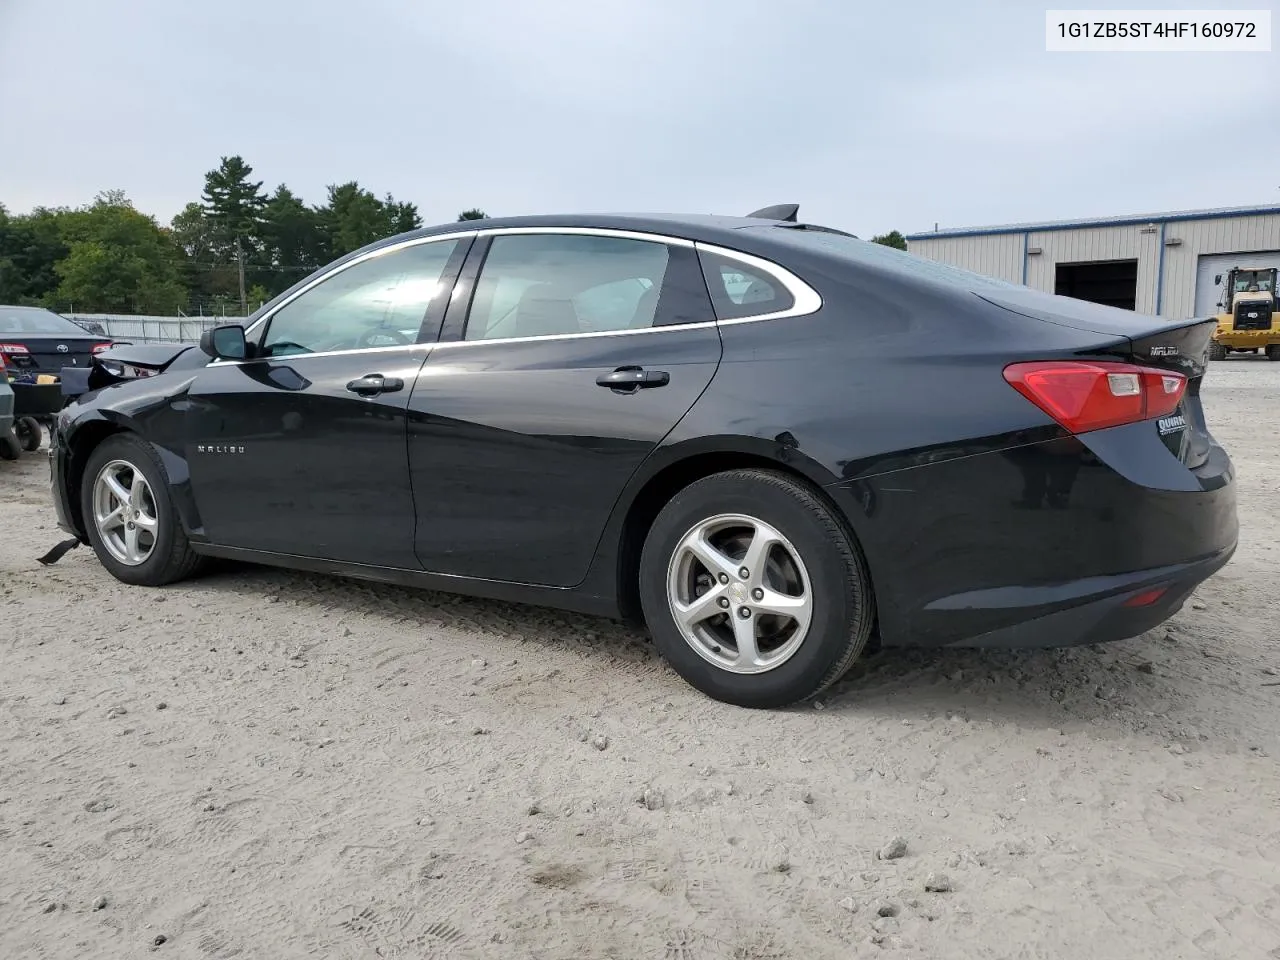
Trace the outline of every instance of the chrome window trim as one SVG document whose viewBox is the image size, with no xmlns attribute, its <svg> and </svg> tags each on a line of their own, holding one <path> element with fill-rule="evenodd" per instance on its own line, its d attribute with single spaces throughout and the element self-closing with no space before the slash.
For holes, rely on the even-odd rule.
<svg viewBox="0 0 1280 960">
<path fill-rule="evenodd" d="M 612 331 L 597 331 L 536 336 L 452 341 L 307 353 L 239 361 L 215 360 L 210 365 L 230 365 L 287 359 L 291 362 L 301 358 L 376 353 L 417 348 L 450 350 L 465 347 L 638 335 L 699 329 L 713 323 L 719 326 L 752 323 L 810 315 L 822 308 L 822 298 L 816 290 L 787 269 L 767 259 L 717 245 L 659 233 L 616 228 L 553 226 L 480 228 L 409 239 L 373 250 L 317 277 L 246 328 L 246 339 L 259 325 L 268 321 L 281 309 L 329 278 L 350 267 L 385 254 L 412 246 L 448 240 L 513 235 L 544 235 L 548 234 L 613 237 L 660 243 L 702 251 L 741 263 L 778 280 L 793 297 L 793 305 L 785 310 L 744 317 L 721 320 L 714 318 L 701 322 Z"/>
<path fill-rule="evenodd" d="M 740 262 L 779 281 L 793 296 L 793 305 L 785 310 L 739 318 L 720 320 L 713 317 L 705 322 L 678 324 L 612 331 L 597 331 L 539 336 L 447 341 L 435 344 L 437 349 L 456 349 L 461 347 L 638 335 L 698 329 L 713 323 L 717 325 L 750 323 L 808 315 L 816 312 L 822 305 L 821 296 L 809 285 L 788 270 L 771 261 L 725 247 L 668 235 L 613 228 L 539 226 L 535 227 L 496 228 L 477 231 L 479 235 L 488 237 L 527 234 L 563 234 L 607 236 L 650 241 L 699 250 Z"/>
<path fill-rule="evenodd" d="M 545 234 L 589 236 L 600 236 L 660 243 L 671 246 L 694 248 L 695 242 L 687 239 L 654 232 L 640 231 L 618 228 L 578 227 L 533 226 L 529 227 L 512 227 L 483 229 L 478 231 L 479 236 L 488 236 Z"/>
<path fill-rule="evenodd" d="M 406 352 L 411 354 L 419 351 L 428 352 L 437 344 L 429 343 L 413 343 L 379 347 L 357 348 L 341 350 L 310 352 L 237 360 L 214 359 L 206 366 L 234 366 L 269 362 L 282 363 L 287 362 L 291 364 L 297 361 L 315 358 L 356 355 L 380 354 L 396 351 Z"/>
</svg>

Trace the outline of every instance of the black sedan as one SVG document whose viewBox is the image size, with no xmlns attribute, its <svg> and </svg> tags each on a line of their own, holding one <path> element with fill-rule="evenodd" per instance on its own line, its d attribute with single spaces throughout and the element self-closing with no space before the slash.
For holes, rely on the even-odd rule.
<svg viewBox="0 0 1280 960">
<path fill-rule="evenodd" d="M 699 691 L 739 706 L 776 707 L 813 697 L 841 676 L 868 645 L 1043 646 L 1133 637 L 1164 621 L 1234 553 L 1237 531 L 1233 464 L 1207 430 L 1199 396 L 1213 321 L 1169 322 L 991 280 L 768 211 L 754 217 L 548 216 L 443 225 L 388 239 L 336 261 L 267 304 L 245 324 L 207 331 L 199 348 L 118 348 L 100 357 L 87 394 L 63 411 L 51 451 L 58 518 L 123 582 L 157 587 L 195 573 L 207 557 L 230 558 L 643 620 L 661 654 Z"/>
<path fill-rule="evenodd" d="M 88 328 L 45 309 L 35 307 L 0 305 L 0 349 L 11 374 L 40 373 L 57 374 L 62 367 L 89 367 L 94 356 L 112 346 L 111 338 L 90 332 Z"/>
</svg>

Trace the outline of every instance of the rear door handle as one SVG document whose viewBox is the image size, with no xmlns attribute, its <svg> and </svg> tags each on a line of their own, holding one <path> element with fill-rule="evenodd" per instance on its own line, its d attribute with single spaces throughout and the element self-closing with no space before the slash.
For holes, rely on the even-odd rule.
<svg viewBox="0 0 1280 960">
<path fill-rule="evenodd" d="M 648 370 L 635 366 L 620 367 L 609 373 L 599 375 L 596 379 L 597 385 L 621 391 L 631 392 L 637 389 L 653 388 L 667 385 L 671 379 L 667 371 Z"/>
<path fill-rule="evenodd" d="M 347 390 L 362 396 L 375 396 L 383 393 L 396 392 L 403 388 L 403 379 L 386 377 L 379 374 L 369 374 L 349 382 L 346 386 Z"/>
</svg>

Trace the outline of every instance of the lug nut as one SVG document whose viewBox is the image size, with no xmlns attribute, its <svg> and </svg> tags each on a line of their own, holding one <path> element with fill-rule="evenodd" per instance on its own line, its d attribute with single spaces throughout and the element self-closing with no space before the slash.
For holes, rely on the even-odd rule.
<svg viewBox="0 0 1280 960">
<path fill-rule="evenodd" d="M 723 584 L 727 583 L 729 579 L 728 575 L 724 573 L 719 573 L 718 578 L 720 583 Z"/>
<path fill-rule="evenodd" d="M 763 600 L 764 596 L 764 592 L 761 588 L 757 588 L 752 591 L 752 596 L 754 600 L 759 601 Z"/>
<path fill-rule="evenodd" d="M 745 579 L 749 578 L 749 571 L 747 567 L 742 567 L 738 572 L 740 578 Z"/>
<path fill-rule="evenodd" d="M 747 619 L 751 617 L 751 612 L 749 608 L 745 607 L 741 607 L 739 610 L 739 616 L 743 619 Z"/>
<path fill-rule="evenodd" d="M 730 603 L 727 597 L 721 597 L 718 601 L 719 606 L 723 608 L 729 608 Z"/>
</svg>

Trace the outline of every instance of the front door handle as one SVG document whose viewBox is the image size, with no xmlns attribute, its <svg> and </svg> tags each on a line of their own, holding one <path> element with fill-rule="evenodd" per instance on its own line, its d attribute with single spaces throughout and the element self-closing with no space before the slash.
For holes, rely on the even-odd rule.
<svg viewBox="0 0 1280 960">
<path fill-rule="evenodd" d="M 362 396 L 371 397 L 379 394 L 400 391 L 403 387 L 403 380 L 399 378 L 384 377 L 380 374 L 369 374 L 349 382 L 346 386 L 347 390 Z"/>
<path fill-rule="evenodd" d="M 623 366 L 611 372 L 599 375 L 595 381 L 597 385 L 610 388 L 616 391 L 634 392 L 635 390 L 665 386 L 670 382 L 670 375 L 667 371 L 647 370 L 637 366 Z"/>
</svg>

